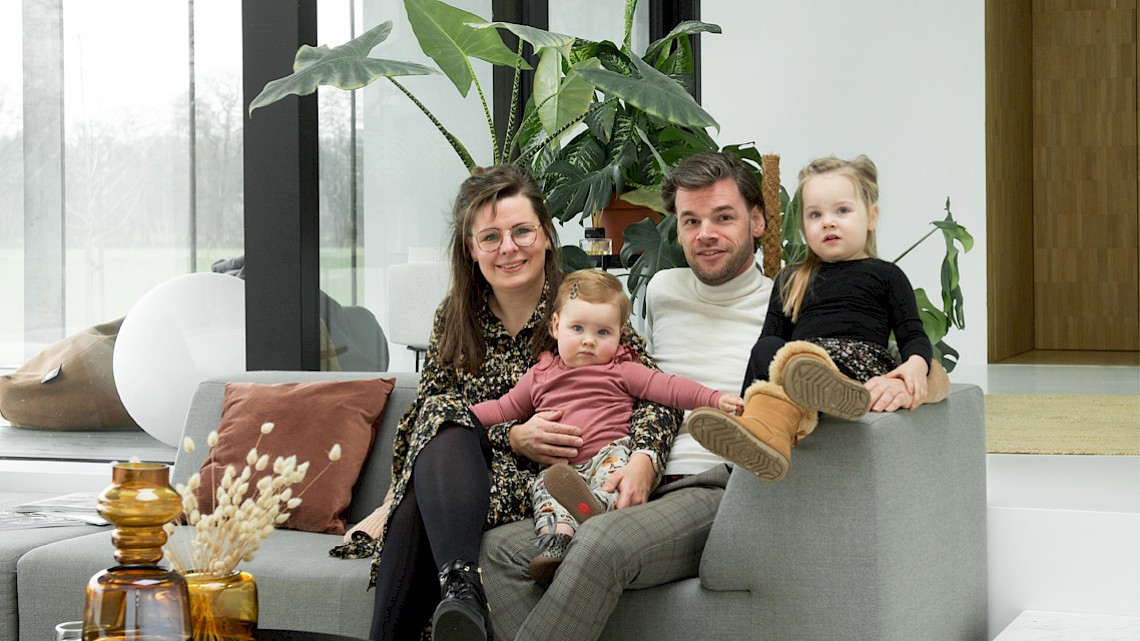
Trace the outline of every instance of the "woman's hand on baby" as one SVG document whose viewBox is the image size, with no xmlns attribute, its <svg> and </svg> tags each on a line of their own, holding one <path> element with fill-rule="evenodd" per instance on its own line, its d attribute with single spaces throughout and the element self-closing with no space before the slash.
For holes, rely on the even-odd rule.
<svg viewBox="0 0 1140 641">
<path fill-rule="evenodd" d="M 724 412 L 738 416 L 743 413 L 744 405 L 744 400 L 739 396 L 732 394 L 722 393 L 718 400 L 718 409 Z"/>
<path fill-rule="evenodd" d="M 622 509 L 647 502 L 649 495 L 654 489 L 657 478 L 651 458 L 643 453 L 634 453 L 629 459 L 626 465 L 614 471 L 601 486 L 601 490 L 605 492 L 612 492 L 616 490 L 619 494 L 615 509 Z"/>
<path fill-rule="evenodd" d="M 512 450 L 518 454 L 543 465 L 550 465 L 558 463 L 565 463 L 577 456 L 579 448 L 582 444 L 580 427 L 555 422 L 562 416 L 562 410 L 539 411 L 525 422 L 512 426 L 509 431 L 509 438 Z"/>
</svg>

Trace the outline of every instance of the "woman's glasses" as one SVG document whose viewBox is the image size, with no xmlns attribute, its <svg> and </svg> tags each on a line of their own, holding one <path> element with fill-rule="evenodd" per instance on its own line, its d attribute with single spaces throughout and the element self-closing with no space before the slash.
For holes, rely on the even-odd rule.
<svg viewBox="0 0 1140 641">
<path fill-rule="evenodd" d="M 533 224 L 524 223 L 512 227 L 509 231 L 513 243 L 519 247 L 529 247 L 535 243 L 538 235 L 539 227 Z M 503 230 L 493 228 L 489 228 L 474 234 L 477 245 L 482 251 L 491 252 L 498 250 L 501 245 L 504 234 Z"/>
</svg>

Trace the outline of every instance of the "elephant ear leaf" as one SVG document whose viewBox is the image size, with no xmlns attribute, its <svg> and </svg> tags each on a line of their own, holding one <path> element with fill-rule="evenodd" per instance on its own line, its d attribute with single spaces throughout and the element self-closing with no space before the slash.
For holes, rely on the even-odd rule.
<svg viewBox="0 0 1140 641">
<path fill-rule="evenodd" d="M 531 44 L 536 52 L 542 49 L 551 48 L 559 49 L 565 57 L 570 57 L 570 50 L 576 39 L 572 36 L 544 30 L 531 26 L 505 22 L 490 22 L 472 23 L 468 25 L 475 29 L 485 29 L 500 28 L 505 29 L 521 39 Z"/>
<path fill-rule="evenodd" d="M 432 74 L 439 73 L 436 69 L 416 63 L 370 58 L 369 52 L 388 37 L 392 27 L 392 21 L 386 21 L 354 39 L 332 49 L 327 46 L 313 47 L 304 45 L 298 50 L 291 75 L 269 82 L 250 104 L 249 110 L 251 114 L 257 108 L 274 103 L 289 95 L 310 95 L 320 86 L 332 86 L 345 90 L 351 90 L 361 88 L 382 77 Z"/>
<path fill-rule="evenodd" d="M 498 65 L 514 67 L 517 59 L 516 53 L 507 48 L 495 29 L 478 29 L 471 26 L 487 23 L 483 18 L 436 0 L 405 0 L 406 12 L 414 33 L 424 53 L 430 57 L 450 79 L 462 96 L 466 97 L 472 82 L 472 72 L 469 58 L 473 57 Z"/>
<path fill-rule="evenodd" d="M 614 96 L 639 109 L 672 124 L 697 128 L 712 126 L 719 129 L 719 125 L 713 117 L 704 110 L 680 84 L 635 56 L 630 60 L 642 78 L 638 79 L 603 68 L 583 69 L 578 73 L 587 81 L 610 96 Z"/>
<path fill-rule="evenodd" d="M 535 75 L 534 94 L 540 119 L 546 132 L 551 135 L 565 128 L 569 123 L 582 120 L 589 109 L 594 97 L 594 87 L 582 79 L 576 72 L 572 71 L 563 78 L 562 65 L 563 57 L 558 49 L 549 48 L 543 50 Z M 596 60 L 589 60 L 579 63 L 580 68 L 588 68 L 599 67 L 601 63 Z"/>
</svg>

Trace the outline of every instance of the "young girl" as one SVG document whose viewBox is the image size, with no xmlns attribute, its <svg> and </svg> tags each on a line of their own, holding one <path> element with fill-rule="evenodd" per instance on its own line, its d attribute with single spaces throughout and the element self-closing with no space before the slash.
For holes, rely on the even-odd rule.
<svg viewBox="0 0 1140 641">
<path fill-rule="evenodd" d="M 713 406 L 734 415 L 743 408 L 743 399 L 733 394 L 724 394 L 685 378 L 665 374 L 639 364 L 630 348 L 619 345 L 632 306 L 618 280 L 602 270 L 581 270 L 564 277 L 553 303 L 550 331 L 557 341 L 557 354 L 546 352 L 504 397 L 471 406 L 471 411 L 483 426 L 528 418 L 537 411 L 563 409 L 561 422 L 583 428 L 582 444 L 572 465 L 554 464 L 535 480 L 532 495 L 540 552 L 530 564 L 531 577 L 542 586 L 549 584 L 580 522 L 612 508 L 619 495 L 602 487 L 606 480 L 632 456 L 646 453 L 630 451 L 629 427 L 634 401 L 641 399 L 683 409 Z"/>
<path fill-rule="evenodd" d="M 879 219 L 877 168 L 865 155 L 849 161 L 831 157 L 813 161 L 799 173 L 804 235 L 809 249 L 805 262 L 787 266 L 778 276 L 761 336 L 754 346 L 746 372 L 745 409 L 740 419 L 705 408 L 689 415 L 689 427 L 694 437 L 710 450 L 736 462 L 764 480 L 782 480 L 790 466 L 790 448 L 814 429 L 819 412 L 854 421 L 869 411 L 872 397 L 865 383 L 875 377 L 901 378 L 914 407 L 926 400 L 932 348 L 922 326 L 912 288 L 906 276 L 896 265 L 876 258 L 874 231 Z M 888 339 L 893 331 L 901 356 L 901 364 L 888 352 Z"/>
</svg>

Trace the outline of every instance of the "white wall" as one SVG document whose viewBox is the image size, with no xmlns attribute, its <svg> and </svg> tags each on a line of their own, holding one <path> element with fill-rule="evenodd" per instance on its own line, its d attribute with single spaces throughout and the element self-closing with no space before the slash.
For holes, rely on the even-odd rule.
<svg viewBox="0 0 1140 641">
<path fill-rule="evenodd" d="M 387 267 L 407 262 L 410 247 L 439 247 L 449 240 L 450 209 L 457 189 L 468 173 L 462 161 L 422 112 L 387 80 L 380 80 L 364 89 L 364 305 L 373 311 L 382 327 L 391 327 L 391 315 L 401 313 L 399 302 L 387 300 Z M 492 159 L 490 136 L 474 85 L 464 100 L 445 75 L 405 77 L 397 79 L 415 95 L 452 134 L 462 141 L 477 164 L 488 165 Z M 422 52 L 406 19 L 404 4 L 366 0 L 364 26 L 368 29 L 388 19 L 395 23 L 390 37 L 372 52 L 373 57 L 416 62 L 434 67 L 435 63 Z M 390 345 L 390 371 L 413 371 L 415 357 L 402 345 Z M 490 0 L 453 0 L 450 4 L 478 15 L 490 17 Z M 476 74 L 488 100 L 492 91 L 491 66 L 483 63 L 476 66 Z"/>
<path fill-rule="evenodd" d="M 951 197 L 954 216 L 975 238 L 974 250 L 960 258 L 967 330 L 952 330 L 946 341 L 961 352 L 961 363 L 950 378 L 985 386 L 986 346 L 984 59 L 984 3 L 979 0 L 948 2 L 901 0 L 853 3 L 842 0 L 781 1 L 765 0 L 724 0 L 702 4 L 702 20 L 721 25 L 723 34 L 702 36 L 702 104 L 721 123 L 720 144 L 753 141 L 762 152 L 781 154 L 781 181 L 791 192 L 799 169 L 814 157 L 832 154 L 847 157 L 862 153 L 874 159 L 880 170 L 881 214 L 878 241 L 881 257 L 892 260 L 930 229 L 929 221 L 943 218 L 946 196 Z M 940 235 L 927 241 L 900 263 L 916 287 L 924 287 L 933 300 L 940 301 L 940 266 L 944 248 Z"/>
</svg>

